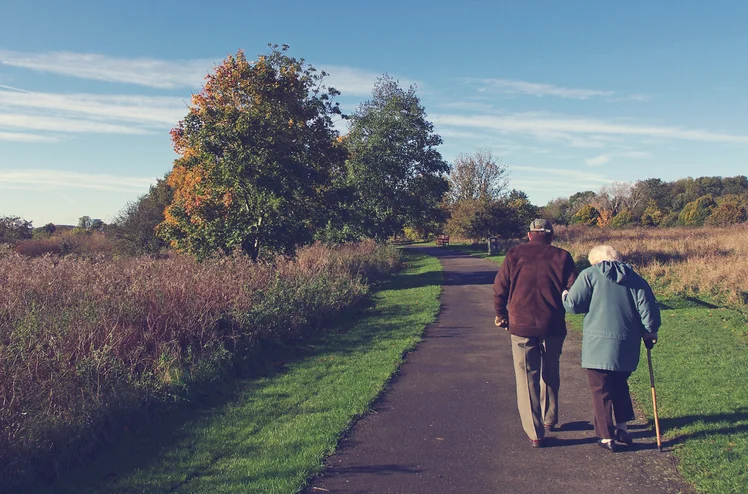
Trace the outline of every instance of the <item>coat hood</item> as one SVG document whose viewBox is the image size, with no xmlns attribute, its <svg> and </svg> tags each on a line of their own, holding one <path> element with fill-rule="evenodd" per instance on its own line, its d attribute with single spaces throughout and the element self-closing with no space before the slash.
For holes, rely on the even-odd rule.
<svg viewBox="0 0 748 494">
<path fill-rule="evenodd" d="M 603 261 L 594 266 L 597 269 L 608 279 L 613 282 L 620 285 L 624 285 L 633 279 L 633 271 L 632 267 L 624 263 L 616 261 Z"/>
</svg>

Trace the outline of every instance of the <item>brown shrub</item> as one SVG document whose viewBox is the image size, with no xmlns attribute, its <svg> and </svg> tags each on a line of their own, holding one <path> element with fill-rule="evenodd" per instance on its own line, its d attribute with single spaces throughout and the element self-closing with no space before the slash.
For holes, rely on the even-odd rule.
<svg viewBox="0 0 748 494">
<path fill-rule="evenodd" d="M 38 257 L 46 254 L 57 255 L 74 255 L 91 257 L 92 256 L 110 255 L 113 251 L 114 246 L 109 238 L 103 233 L 98 231 L 81 233 L 73 231 L 65 231 L 49 237 L 38 239 L 24 241 L 16 245 L 16 252 L 28 257 Z"/>
<path fill-rule="evenodd" d="M 0 491 L 5 482 L 25 476 L 52 476 L 58 467 L 90 452 L 112 428 L 142 414 L 144 409 L 183 397 L 193 384 L 208 381 L 234 368 L 236 353 L 248 350 L 255 341 L 271 339 L 291 342 L 320 325 L 327 318 L 367 292 L 362 276 L 375 277 L 392 270 L 397 263 L 397 251 L 370 242 L 333 248 L 316 245 L 298 251 L 298 259 L 278 258 L 272 263 L 256 263 L 241 254 L 198 262 L 189 256 L 173 255 L 165 259 L 56 256 L 26 257 L 6 249 L 0 255 L 0 454 Z M 88 238 L 84 244 L 97 252 L 97 240 Z"/>
</svg>

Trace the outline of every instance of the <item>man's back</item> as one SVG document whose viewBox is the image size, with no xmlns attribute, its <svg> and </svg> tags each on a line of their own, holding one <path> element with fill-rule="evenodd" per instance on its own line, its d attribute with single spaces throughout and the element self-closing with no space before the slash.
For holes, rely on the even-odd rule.
<svg viewBox="0 0 748 494">
<path fill-rule="evenodd" d="M 566 251 L 539 240 L 532 240 L 528 243 L 519 245 L 509 250 L 494 282 L 494 298 L 497 314 L 506 316 L 509 322 L 509 331 L 515 335 L 529 337 L 562 336 L 566 335 L 565 312 L 561 300 L 562 290 L 569 289 L 577 276 L 572 256 Z"/>
</svg>

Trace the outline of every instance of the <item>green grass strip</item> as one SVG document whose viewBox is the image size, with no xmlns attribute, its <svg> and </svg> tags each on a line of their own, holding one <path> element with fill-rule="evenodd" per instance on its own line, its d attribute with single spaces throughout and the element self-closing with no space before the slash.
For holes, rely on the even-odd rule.
<svg viewBox="0 0 748 494">
<path fill-rule="evenodd" d="M 213 394 L 210 402 L 171 416 L 158 427 L 144 429 L 51 487 L 50 492 L 249 493 L 293 493 L 302 488 L 309 477 L 321 471 L 324 458 L 334 451 L 341 436 L 356 418 L 365 414 L 375 399 L 380 395 L 408 352 L 420 341 L 424 327 L 438 315 L 442 275 L 440 263 L 431 257 L 405 252 L 406 269 L 382 285 L 373 296 L 370 305 L 350 323 L 305 346 L 300 357 L 289 363 L 278 363 L 278 372 L 272 376 L 235 383 L 233 387 Z"/>
</svg>

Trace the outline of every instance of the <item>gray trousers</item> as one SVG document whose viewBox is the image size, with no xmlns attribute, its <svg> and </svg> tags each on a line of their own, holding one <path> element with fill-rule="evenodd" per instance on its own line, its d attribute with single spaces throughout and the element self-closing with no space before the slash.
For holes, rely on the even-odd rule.
<svg viewBox="0 0 748 494">
<path fill-rule="evenodd" d="M 516 381 L 517 401 L 523 429 L 530 439 L 538 439 L 544 437 L 545 433 L 544 425 L 558 425 L 558 395 L 560 384 L 559 362 L 565 337 L 524 337 L 511 335 L 513 357 Z"/>
</svg>

